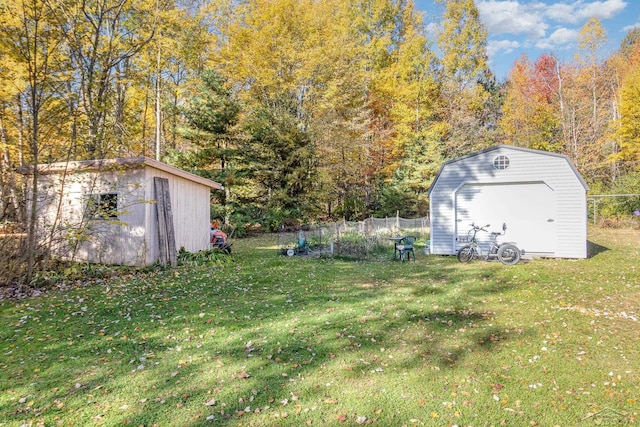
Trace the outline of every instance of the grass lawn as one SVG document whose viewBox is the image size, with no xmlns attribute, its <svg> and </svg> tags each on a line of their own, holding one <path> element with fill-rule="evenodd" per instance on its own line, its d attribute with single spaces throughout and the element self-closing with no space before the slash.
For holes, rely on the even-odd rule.
<svg viewBox="0 0 640 427">
<path fill-rule="evenodd" d="M 493 262 L 476 261 L 462 266 L 454 257 L 426 256 L 418 251 L 416 263 L 393 262 L 390 253 L 364 261 L 277 256 L 275 236 L 234 241 L 234 262 L 205 265 L 185 265 L 173 270 L 118 277 L 105 282 L 74 286 L 29 299 L 0 302 L 0 426 L 130 425 L 135 426 L 300 426 L 351 425 L 404 426 L 575 426 L 638 423 L 640 411 L 640 230 L 604 230 L 590 229 L 592 257 L 587 260 L 538 259 L 509 267 Z"/>
</svg>

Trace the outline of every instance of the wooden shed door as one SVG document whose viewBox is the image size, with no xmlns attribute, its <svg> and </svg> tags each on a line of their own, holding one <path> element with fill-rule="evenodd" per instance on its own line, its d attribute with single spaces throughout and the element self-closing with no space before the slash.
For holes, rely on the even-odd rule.
<svg viewBox="0 0 640 427">
<path fill-rule="evenodd" d="M 457 235 L 465 235 L 469 228 L 469 224 L 473 222 L 479 225 L 491 224 L 490 231 L 500 231 L 502 224 L 507 223 L 507 233 L 501 240 L 517 242 L 518 246 L 529 252 L 545 255 L 553 255 L 556 247 L 556 232 L 555 228 L 556 214 L 556 196 L 554 191 L 542 181 L 532 183 L 469 184 L 463 185 L 456 193 L 456 221 Z"/>
</svg>

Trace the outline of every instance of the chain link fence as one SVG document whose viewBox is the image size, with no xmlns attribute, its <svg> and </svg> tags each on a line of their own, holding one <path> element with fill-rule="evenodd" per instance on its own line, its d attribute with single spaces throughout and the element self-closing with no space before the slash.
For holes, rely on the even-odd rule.
<svg viewBox="0 0 640 427">
<path fill-rule="evenodd" d="M 278 250 L 280 254 L 289 256 L 300 255 L 331 256 L 366 257 L 377 250 L 386 251 L 392 244 L 388 238 L 409 235 L 417 236 L 419 242 L 426 243 L 429 232 L 429 216 L 407 219 L 396 216 L 384 218 L 368 218 L 362 221 L 343 221 L 328 223 L 307 225 L 299 227 L 283 227 L 278 233 Z"/>
</svg>

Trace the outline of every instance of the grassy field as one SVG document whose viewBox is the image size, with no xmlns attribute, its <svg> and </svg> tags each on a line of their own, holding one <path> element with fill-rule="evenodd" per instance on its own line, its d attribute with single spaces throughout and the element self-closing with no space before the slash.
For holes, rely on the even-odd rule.
<svg viewBox="0 0 640 427">
<path fill-rule="evenodd" d="M 586 260 L 537 259 L 510 267 L 494 262 L 458 263 L 454 257 L 426 256 L 418 252 L 416 263 L 392 262 L 390 253 L 364 261 L 277 256 L 274 236 L 235 241 L 233 262 L 212 265 L 183 265 L 178 269 L 126 276 L 99 283 L 81 284 L 29 299 L 0 302 L 0 426 L 130 425 L 135 426 L 292 426 L 361 425 L 396 426 L 575 426 L 638 423 L 640 407 L 640 231 L 590 229 L 590 258 Z"/>
</svg>

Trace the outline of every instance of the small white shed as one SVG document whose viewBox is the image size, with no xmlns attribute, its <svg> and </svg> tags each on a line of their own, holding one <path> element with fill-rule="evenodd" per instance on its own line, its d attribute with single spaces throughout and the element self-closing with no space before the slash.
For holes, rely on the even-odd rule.
<svg viewBox="0 0 640 427">
<path fill-rule="evenodd" d="M 455 254 L 460 245 L 457 241 L 457 236 L 466 236 L 472 222 L 481 225 L 491 224 L 490 231 L 500 231 L 503 223 L 507 223 L 507 231 L 503 241 L 513 241 L 529 255 L 562 258 L 587 258 L 587 218 L 586 193 L 589 188 L 567 155 L 504 145 L 500 145 L 444 163 L 429 189 L 430 207 L 430 249 L 433 254 Z M 488 239 L 488 233 L 477 237 Z"/>
<path fill-rule="evenodd" d="M 210 190 L 224 188 L 220 184 L 146 157 L 94 160 L 39 165 L 39 192 L 37 204 L 39 233 L 43 242 L 60 258 L 107 264 L 143 266 L 159 261 L 163 264 L 174 261 L 176 249 L 183 248 L 190 252 L 208 249 L 210 226 Z M 29 169 L 21 173 L 30 174 Z"/>
</svg>

